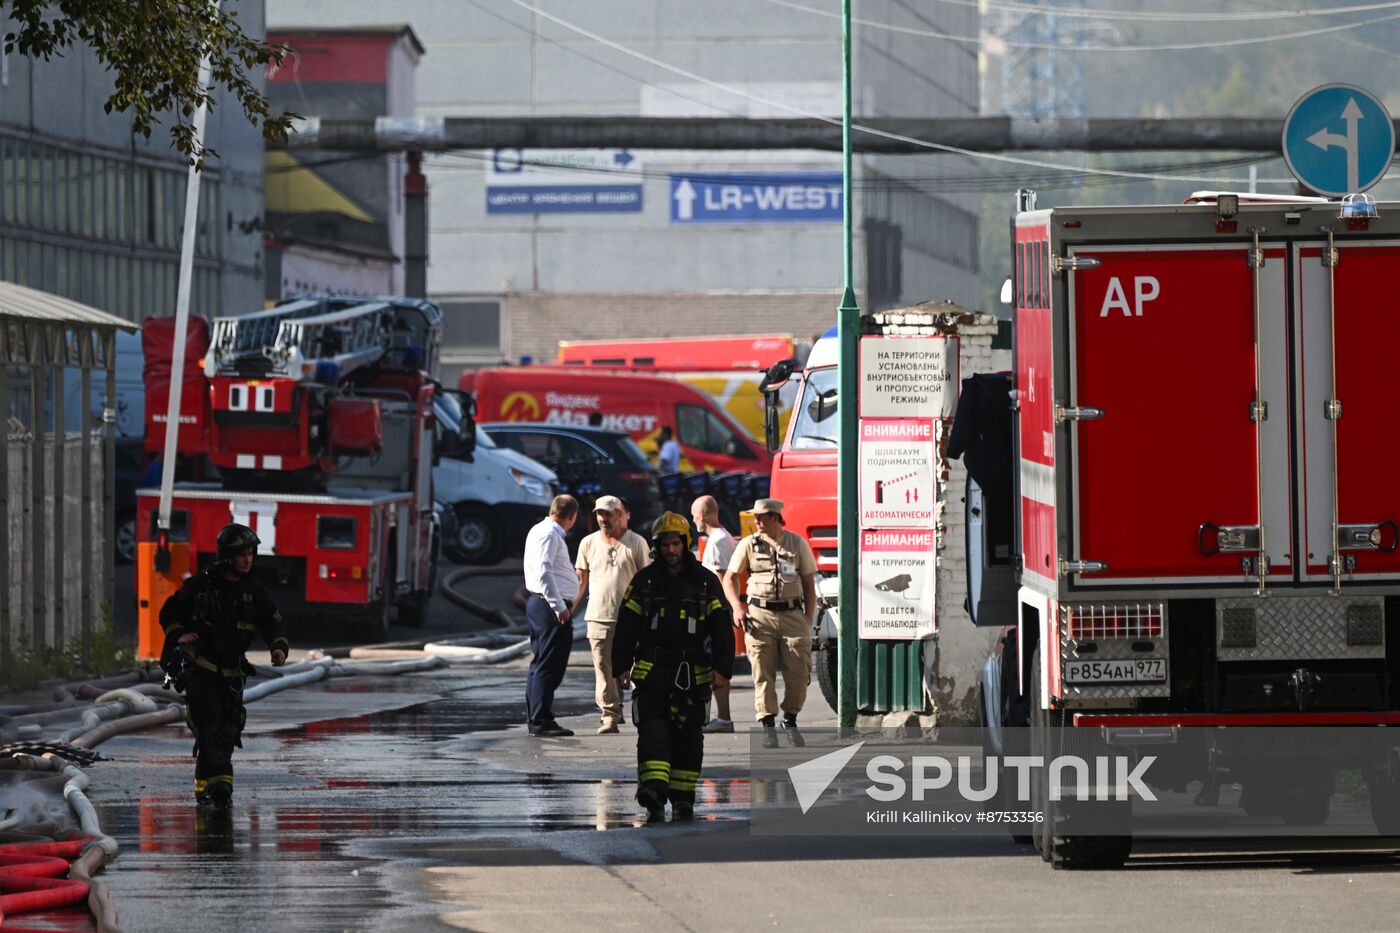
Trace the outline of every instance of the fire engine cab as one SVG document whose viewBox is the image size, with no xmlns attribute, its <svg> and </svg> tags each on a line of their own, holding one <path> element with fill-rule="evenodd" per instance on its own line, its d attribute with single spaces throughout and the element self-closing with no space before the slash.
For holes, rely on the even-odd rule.
<svg viewBox="0 0 1400 933">
<path fill-rule="evenodd" d="M 159 545 L 176 546 L 187 566 L 172 568 L 176 586 L 181 572 L 194 573 L 215 558 L 215 535 L 229 521 L 250 525 L 262 540 L 253 574 L 268 586 L 284 613 L 313 612 L 319 618 L 342 618 L 364 636 L 383 639 L 395 608 L 400 624 L 422 625 L 432 591 L 438 534 L 431 480 L 435 451 L 434 380 L 442 323 L 436 304 L 404 298 L 368 300 L 313 296 L 291 300 L 255 314 L 214 319 L 212 328 L 190 327 L 192 359 L 183 374 L 169 374 L 170 327 L 147 325 L 147 373 L 153 404 L 148 405 L 146 448 L 153 456 L 164 450 L 164 403 L 170 379 L 185 380 L 180 422 L 181 470 L 204 480 L 176 483 L 168 541 L 159 542 L 156 522 L 159 488 L 139 490 L 137 524 L 141 553 L 138 584 L 142 628 L 156 626 L 162 593 L 149 559 Z M 448 438 L 445 445 L 470 446 L 468 439 Z"/>
<path fill-rule="evenodd" d="M 1049 756 L 1081 734 L 1153 736 L 1175 742 L 1194 725 L 1222 736 L 1235 726 L 1396 726 L 1400 721 L 1400 491 L 1393 477 L 1400 450 L 1390 384 L 1400 327 L 1391 294 L 1400 262 L 1400 204 L 1362 210 L 1319 199 L 1256 199 L 1210 194 L 1178 206 L 1034 208 L 1034 195 L 1026 191 L 1014 220 L 1015 365 L 1002 405 L 980 405 L 981 435 L 1004 437 L 1011 463 L 969 465 L 970 607 L 975 623 L 1006 628 L 981 680 L 982 706 L 994 754 L 1015 754 L 1011 734 L 1029 734 L 1032 747 Z M 1242 785 L 1246 811 L 1305 826 L 1325 819 L 1335 777 L 1324 761 L 1296 761 L 1261 770 L 1212 737 L 1182 784 L 1198 779 L 1207 800 L 1222 779 Z M 1045 859 L 1068 865 L 1113 865 L 1127 858 L 1132 838 L 1076 836 L 1050 816 L 1029 831 Z M 1371 815 L 1383 835 L 1400 831 L 1395 739 L 1360 767 L 1371 787 Z"/>
</svg>

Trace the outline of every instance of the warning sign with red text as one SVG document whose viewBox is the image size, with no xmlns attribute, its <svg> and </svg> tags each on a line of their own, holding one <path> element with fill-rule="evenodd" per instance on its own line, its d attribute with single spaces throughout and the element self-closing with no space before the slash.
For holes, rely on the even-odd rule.
<svg viewBox="0 0 1400 933">
<path fill-rule="evenodd" d="M 936 536 L 933 530 L 883 529 L 861 531 L 859 594 L 859 637 L 866 639 L 921 639 L 934 635 Z"/>
<path fill-rule="evenodd" d="M 861 528 L 914 528 L 931 529 L 935 527 L 934 440 L 934 422 L 922 419 L 861 419 L 859 435 L 860 469 L 859 522 Z"/>
</svg>

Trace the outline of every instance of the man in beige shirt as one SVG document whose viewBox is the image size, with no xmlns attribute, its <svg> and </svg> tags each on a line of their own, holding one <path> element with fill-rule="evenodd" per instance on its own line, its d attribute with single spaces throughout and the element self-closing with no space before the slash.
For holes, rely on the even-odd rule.
<svg viewBox="0 0 1400 933">
<path fill-rule="evenodd" d="M 775 499 L 759 499 L 752 510 L 760 530 L 742 539 L 735 549 L 722 582 L 736 622 L 743 627 L 754 680 L 756 714 L 764 730 L 763 747 L 772 748 L 779 744 L 775 719 L 779 709 L 775 677 L 780 670 L 785 688 L 781 706 L 784 717 L 782 727 L 793 747 L 806 745 L 797 726 L 797 717 L 804 704 L 809 680 L 813 622 L 817 609 L 815 587 L 816 561 L 806 540 L 784 528 L 781 513 L 784 503 Z M 746 598 L 739 597 L 736 577 L 745 571 L 749 574 Z"/>
<path fill-rule="evenodd" d="M 619 733 L 619 724 L 624 722 L 619 689 L 612 668 L 612 647 L 615 627 L 622 598 L 635 573 L 652 561 L 646 541 L 627 527 L 630 516 L 623 501 L 615 496 L 607 495 L 596 500 L 595 509 L 598 530 L 585 537 L 580 543 L 575 564 L 581 588 L 574 604 L 575 610 L 587 596 L 586 624 L 595 670 L 595 698 L 601 713 L 602 722 L 597 734 Z"/>
</svg>

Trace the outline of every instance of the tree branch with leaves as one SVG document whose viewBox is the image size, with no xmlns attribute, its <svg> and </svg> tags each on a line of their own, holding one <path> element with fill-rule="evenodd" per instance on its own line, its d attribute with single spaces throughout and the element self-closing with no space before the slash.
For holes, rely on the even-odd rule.
<svg viewBox="0 0 1400 933">
<path fill-rule="evenodd" d="M 271 62 L 281 64 L 284 52 L 246 34 L 235 12 L 204 0 L 0 0 L 0 8 L 10 19 L 4 41 L 5 52 L 46 61 L 81 43 L 92 49 L 98 59 L 114 76 L 115 88 L 104 104 L 106 112 L 130 113 L 134 131 L 149 139 L 155 126 L 169 114 L 174 148 L 198 163 L 218 152 L 195 140 L 193 118 L 200 104 L 214 107 L 213 91 L 221 87 L 232 93 L 249 121 L 270 141 L 285 139 L 295 114 L 271 114 L 267 97 L 250 76 Z M 211 87 L 199 86 L 199 64 L 206 53 L 211 60 Z"/>
</svg>

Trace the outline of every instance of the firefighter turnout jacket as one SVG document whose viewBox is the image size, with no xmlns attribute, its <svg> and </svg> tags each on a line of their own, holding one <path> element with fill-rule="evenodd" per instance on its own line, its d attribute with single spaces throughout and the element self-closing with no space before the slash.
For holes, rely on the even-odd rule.
<svg viewBox="0 0 1400 933">
<path fill-rule="evenodd" d="M 224 576 L 227 563 L 219 561 L 187 580 L 163 606 L 159 617 L 166 636 L 160 664 L 175 677 L 180 653 L 179 639 L 190 632 L 198 635 L 198 642 L 190 646 L 193 654 L 192 670 L 184 684 L 186 699 L 186 721 L 195 737 L 195 792 L 197 800 L 227 806 L 233 791 L 232 749 L 241 746 L 241 733 L 247 721 L 242 692 L 246 676 L 254 671 L 244 655 L 257 634 L 273 649 L 287 652 L 289 645 L 282 618 L 264 587 L 248 575 L 232 581 Z"/>
<path fill-rule="evenodd" d="M 225 562 L 216 562 L 185 581 L 161 609 L 160 620 L 165 636 L 161 666 L 166 666 L 174 656 L 178 639 L 191 632 L 199 637 L 194 664 L 198 668 L 229 677 L 242 677 L 253 672 L 244 656 L 256 636 L 260 636 L 270 649 L 290 649 L 284 623 L 265 587 L 249 575 L 235 581 L 224 578 Z"/>
<path fill-rule="evenodd" d="M 637 689 L 686 693 L 699 689 L 708 692 L 714 671 L 730 677 L 733 663 L 733 639 L 730 615 L 718 579 L 687 551 L 683 553 L 678 573 L 672 574 L 663 560 L 657 560 L 636 574 L 626 592 L 618 618 L 613 647 L 613 671 L 632 671 L 631 678 Z"/>
</svg>

